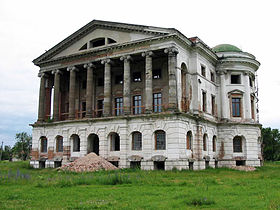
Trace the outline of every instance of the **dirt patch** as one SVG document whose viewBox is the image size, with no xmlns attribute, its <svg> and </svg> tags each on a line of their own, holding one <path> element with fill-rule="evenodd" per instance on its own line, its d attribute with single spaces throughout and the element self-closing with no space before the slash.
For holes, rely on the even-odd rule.
<svg viewBox="0 0 280 210">
<path fill-rule="evenodd" d="M 257 169 L 255 167 L 251 166 L 232 166 L 231 168 L 236 170 L 245 171 L 254 171 Z"/>
<path fill-rule="evenodd" d="M 118 168 L 114 166 L 114 165 L 107 161 L 103 158 L 99 156 L 94 153 L 89 153 L 89 154 L 83 157 L 76 159 L 74 162 L 68 163 L 59 168 L 58 170 L 68 171 L 77 172 L 89 172 L 101 170 L 117 170 Z"/>
</svg>

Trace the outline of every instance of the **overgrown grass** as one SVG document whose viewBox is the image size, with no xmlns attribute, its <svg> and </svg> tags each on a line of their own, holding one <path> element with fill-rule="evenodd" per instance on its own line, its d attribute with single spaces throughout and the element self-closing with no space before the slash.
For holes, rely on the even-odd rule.
<svg viewBox="0 0 280 210">
<path fill-rule="evenodd" d="M 280 162 L 267 162 L 264 167 L 260 168 L 253 172 L 248 172 L 236 171 L 229 169 L 209 169 L 201 171 L 180 171 L 176 170 L 168 171 L 149 171 L 133 170 L 129 169 L 109 172 L 103 171 L 91 173 L 79 173 L 63 172 L 52 169 L 34 169 L 30 168 L 28 162 L 16 162 L 12 163 L 1 161 L 0 166 L 0 209 L 93 209 L 97 208 L 106 209 L 194 209 L 198 208 L 221 209 L 280 209 Z"/>
</svg>

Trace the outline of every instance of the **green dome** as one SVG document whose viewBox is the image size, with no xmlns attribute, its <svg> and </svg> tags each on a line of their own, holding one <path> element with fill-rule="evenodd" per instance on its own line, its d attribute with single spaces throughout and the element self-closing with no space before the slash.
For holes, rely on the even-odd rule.
<svg viewBox="0 0 280 210">
<path fill-rule="evenodd" d="M 222 44 L 218 45 L 212 48 L 213 51 L 216 52 L 242 52 L 242 50 L 237 47 L 233 45 L 227 44 Z"/>
</svg>

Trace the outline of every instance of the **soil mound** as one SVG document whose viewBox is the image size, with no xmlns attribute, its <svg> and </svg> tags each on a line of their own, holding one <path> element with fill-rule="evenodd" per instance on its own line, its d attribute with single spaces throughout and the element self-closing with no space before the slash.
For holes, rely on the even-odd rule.
<svg viewBox="0 0 280 210">
<path fill-rule="evenodd" d="M 99 156 L 94 153 L 89 153 L 89 154 L 83 157 L 79 158 L 74 161 L 70 163 L 68 163 L 59 168 L 59 170 L 77 172 L 89 172 L 101 170 L 114 170 L 118 169 L 118 168 L 114 166 L 114 165 L 107 161 L 103 158 Z"/>
<path fill-rule="evenodd" d="M 255 167 L 251 166 L 232 166 L 231 168 L 236 170 L 245 171 L 254 171 L 257 169 Z"/>
</svg>

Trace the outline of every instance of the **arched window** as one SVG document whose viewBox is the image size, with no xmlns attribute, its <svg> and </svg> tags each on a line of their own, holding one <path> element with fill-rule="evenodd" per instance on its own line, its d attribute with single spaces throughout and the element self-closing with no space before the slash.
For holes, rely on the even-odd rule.
<svg viewBox="0 0 280 210">
<path fill-rule="evenodd" d="M 110 136 L 111 147 L 111 151 L 120 151 L 120 136 L 116 133 L 111 133 Z"/>
<path fill-rule="evenodd" d="M 139 132 L 133 132 L 132 135 L 132 150 L 142 150 L 142 134 Z"/>
<path fill-rule="evenodd" d="M 47 151 L 47 138 L 44 136 L 43 135 L 40 139 L 41 147 L 41 152 L 46 153 Z"/>
<path fill-rule="evenodd" d="M 203 151 L 207 151 L 207 134 L 204 134 L 203 139 Z"/>
<path fill-rule="evenodd" d="M 57 136 L 56 139 L 56 152 L 63 152 L 63 137 L 61 136 Z"/>
<path fill-rule="evenodd" d="M 189 131 L 187 133 L 187 140 L 186 144 L 188 145 L 186 145 L 188 150 L 191 150 L 192 148 L 192 133 L 193 132 Z"/>
<path fill-rule="evenodd" d="M 241 136 L 235 136 L 233 140 L 233 152 L 242 152 L 242 140 Z"/>
<path fill-rule="evenodd" d="M 155 149 L 158 150 L 165 150 L 166 148 L 166 135 L 164 131 L 162 130 L 157 130 L 159 131 L 155 131 Z"/>
<path fill-rule="evenodd" d="M 103 37 L 99 38 L 97 38 L 90 41 L 90 48 L 93 48 L 105 45 L 105 38 Z"/>
<path fill-rule="evenodd" d="M 213 152 L 216 152 L 216 136 L 214 135 L 212 140 Z"/>
<path fill-rule="evenodd" d="M 74 133 L 71 137 L 73 144 L 73 152 L 80 152 L 80 139 L 78 135 L 75 134 Z"/>
</svg>

